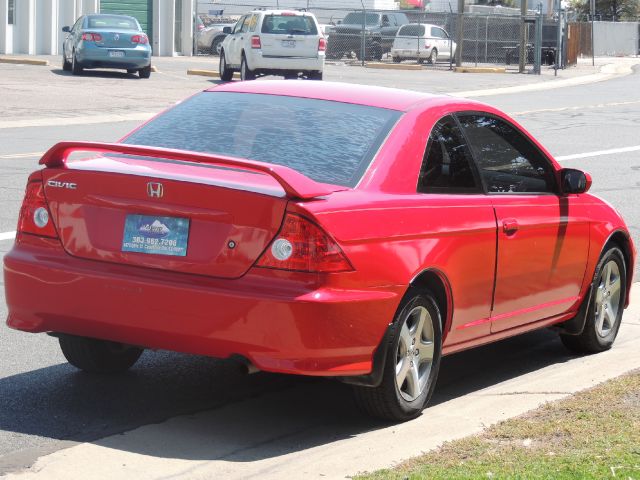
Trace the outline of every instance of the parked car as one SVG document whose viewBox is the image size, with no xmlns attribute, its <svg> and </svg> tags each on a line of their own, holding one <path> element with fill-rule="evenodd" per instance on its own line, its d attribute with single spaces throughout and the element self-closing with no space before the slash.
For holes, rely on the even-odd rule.
<svg viewBox="0 0 640 480">
<path fill-rule="evenodd" d="M 259 10 L 248 13 L 237 22 L 232 31 L 227 28 L 223 31 L 228 34 L 222 43 L 219 66 L 220 78 L 225 81 L 231 80 L 234 72 L 240 70 L 241 80 L 250 80 L 263 75 L 281 75 L 287 78 L 295 78 L 301 74 L 310 79 L 321 80 L 323 76 L 326 41 L 319 29 L 315 16 L 310 12 L 279 10 Z"/>
<path fill-rule="evenodd" d="M 151 73 L 151 49 L 147 35 L 142 30 L 137 20 L 133 17 L 122 15 L 100 14 L 82 15 L 72 27 L 66 26 L 61 29 L 68 34 L 63 43 L 62 63 L 64 71 L 70 71 L 75 75 L 81 74 L 83 69 L 98 68 L 105 68 L 126 69 L 128 73 L 138 73 L 141 78 L 149 78 Z"/>
<path fill-rule="evenodd" d="M 410 23 L 405 13 L 397 12 L 369 12 L 355 11 L 347 14 L 341 23 L 334 27 L 328 42 L 326 56 L 330 59 L 340 59 L 346 54 L 355 53 L 358 59 L 381 60 L 383 55 L 391 50 L 397 31 L 401 26 Z M 363 26 L 364 28 L 364 52 L 363 47 Z"/>
<path fill-rule="evenodd" d="M 41 157 L 42 168 L 29 176 L 13 248 L 4 258 L 4 284 L 10 327 L 28 332 L 47 332 L 57 337 L 69 363 L 87 372 L 119 372 L 133 366 L 145 347 L 242 360 L 252 370 L 330 377 L 353 385 L 358 404 L 371 415 L 398 421 L 418 416 L 433 392 L 442 356 L 532 330 L 554 326 L 569 349 L 587 354 L 611 348 L 628 302 L 636 252 L 624 220 L 608 203 L 589 193 L 590 175 L 558 164 L 547 150 L 509 116 L 490 106 L 464 99 L 360 85 L 319 82 L 262 81 L 226 83 L 186 99 L 132 132 L 119 143 L 60 142 Z M 69 161 L 69 154 L 90 151 L 82 160 Z"/>
<path fill-rule="evenodd" d="M 420 64 L 425 60 L 431 64 L 435 64 L 438 58 L 445 58 L 450 59 L 455 55 L 456 43 L 452 40 L 444 29 L 436 25 L 424 24 L 409 24 L 401 27 L 398 32 L 394 41 L 391 51 L 392 58 L 394 62 L 398 63 L 406 59 L 417 60 Z"/>
<path fill-rule="evenodd" d="M 235 21 L 230 23 L 213 23 L 205 28 L 205 26 L 197 32 L 197 44 L 199 53 L 208 53 L 212 55 L 219 55 L 222 43 L 227 34 L 223 31 L 225 27 L 234 27 Z"/>
</svg>

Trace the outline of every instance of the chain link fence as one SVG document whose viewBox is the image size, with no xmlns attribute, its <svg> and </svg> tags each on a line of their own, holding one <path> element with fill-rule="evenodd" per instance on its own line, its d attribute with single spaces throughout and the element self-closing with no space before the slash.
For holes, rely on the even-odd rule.
<svg viewBox="0 0 640 480">
<path fill-rule="evenodd" d="M 459 14 L 450 12 L 426 12 L 418 10 L 386 10 L 362 8 L 363 1 L 360 8 L 320 7 L 307 1 L 297 0 L 254 0 L 243 0 L 221 0 L 215 3 L 204 1 L 198 2 L 198 15 L 204 26 L 197 34 L 207 40 L 198 41 L 198 53 L 216 55 L 218 42 L 224 38 L 222 27 L 232 25 L 234 20 L 251 10 L 273 8 L 307 10 L 314 13 L 327 40 L 326 62 L 340 62 L 350 64 L 363 64 L 373 62 L 421 64 L 426 68 L 451 69 L 455 64 L 456 49 L 461 48 L 461 61 L 463 66 L 504 66 L 517 70 L 519 62 L 520 29 L 523 21 L 519 15 L 464 13 L 461 20 L 462 29 L 461 42 L 458 34 Z M 552 65 L 555 61 L 557 32 L 557 23 L 546 19 L 543 25 L 542 52 L 542 64 Z M 526 64 L 534 64 L 535 31 L 533 23 L 526 23 Z"/>
</svg>

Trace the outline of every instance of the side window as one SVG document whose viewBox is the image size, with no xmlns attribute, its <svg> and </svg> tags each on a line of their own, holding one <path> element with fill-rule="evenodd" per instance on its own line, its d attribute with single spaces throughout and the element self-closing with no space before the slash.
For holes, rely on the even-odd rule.
<svg viewBox="0 0 640 480">
<path fill-rule="evenodd" d="M 390 24 L 389 19 L 387 15 L 383 15 L 382 18 L 382 26 L 389 26 Z"/>
<path fill-rule="evenodd" d="M 257 24 L 258 16 L 254 14 L 253 16 L 252 14 L 249 20 L 249 31 L 254 32 L 256 29 Z"/>
<path fill-rule="evenodd" d="M 237 22 L 235 25 L 232 33 L 235 34 L 235 33 L 239 33 L 241 30 L 242 25 L 243 25 L 246 18 L 247 17 L 241 17 Z"/>
<path fill-rule="evenodd" d="M 249 24 L 251 16 L 247 15 L 249 16 L 244 17 L 244 18 L 240 31 L 240 33 L 244 33 L 248 31 L 249 29 Z"/>
<path fill-rule="evenodd" d="M 462 115 L 458 118 L 468 140 L 481 176 L 489 193 L 540 193 L 555 192 L 555 184 L 553 168 L 548 161 L 530 141 L 526 136 L 507 123 L 495 117 L 488 115 Z"/>
<path fill-rule="evenodd" d="M 450 115 L 438 121 L 433 128 L 428 141 L 418 181 L 418 192 L 425 193 L 480 193 L 481 189 L 473 174 L 471 155 L 465 140 L 455 120 Z"/>
</svg>

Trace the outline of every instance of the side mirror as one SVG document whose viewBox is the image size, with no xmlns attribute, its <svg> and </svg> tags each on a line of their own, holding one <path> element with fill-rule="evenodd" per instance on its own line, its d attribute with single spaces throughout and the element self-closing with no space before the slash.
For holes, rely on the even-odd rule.
<svg viewBox="0 0 640 480">
<path fill-rule="evenodd" d="M 71 30 L 69 26 L 65 26 L 62 28 L 62 32 L 69 33 Z"/>
<path fill-rule="evenodd" d="M 223 27 L 223 33 L 228 34 L 230 34 L 232 32 L 232 28 L 227 26 L 225 27 Z"/>
<path fill-rule="evenodd" d="M 563 193 L 568 194 L 578 194 L 587 192 L 591 186 L 592 180 L 590 175 L 580 170 L 568 168 L 561 169 L 561 180 Z"/>
</svg>

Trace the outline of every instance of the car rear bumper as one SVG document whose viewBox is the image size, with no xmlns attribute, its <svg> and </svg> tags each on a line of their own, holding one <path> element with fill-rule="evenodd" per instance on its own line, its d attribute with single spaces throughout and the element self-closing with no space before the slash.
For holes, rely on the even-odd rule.
<svg viewBox="0 0 640 480">
<path fill-rule="evenodd" d="M 150 48 L 143 47 L 129 48 L 124 48 L 88 47 L 86 46 L 76 51 L 76 58 L 83 68 L 109 68 L 138 69 L 148 67 L 151 63 L 151 52 Z M 124 52 L 124 56 L 118 57 L 111 57 L 109 53 L 112 51 Z"/>
<path fill-rule="evenodd" d="M 258 268 L 237 280 L 225 280 L 82 259 L 68 255 L 56 241 L 22 234 L 13 248 L 4 258 L 5 290 L 9 313 L 7 323 L 11 328 L 31 332 L 60 332 L 121 342 L 150 348 L 171 350 L 223 358 L 238 355 L 244 356 L 260 369 L 274 372 L 329 376 L 350 376 L 368 374 L 372 368 L 372 356 L 394 314 L 404 290 L 401 286 L 359 290 L 309 286 L 313 276 L 305 282 L 283 278 L 273 271 Z"/>
<path fill-rule="evenodd" d="M 410 58 L 414 59 L 418 58 L 423 59 L 428 59 L 431 54 L 432 48 L 417 49 L 412 49 L 392 48 L 391 53 L 392 57 L 405 58 Z"/>
<path fill-rule="evenodd" d="M 324 53 L 315 57 L 284 57 L 268 56 L 264 55 L 260 52 L 255 52 L 248 60 L 248 67 L 255 71 L 263 71 L 267 72 L 278 71 L 323 71 L 325 58 Z"/>
</svg>

